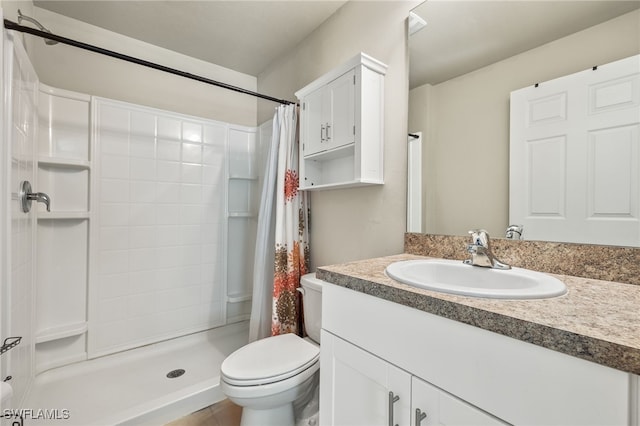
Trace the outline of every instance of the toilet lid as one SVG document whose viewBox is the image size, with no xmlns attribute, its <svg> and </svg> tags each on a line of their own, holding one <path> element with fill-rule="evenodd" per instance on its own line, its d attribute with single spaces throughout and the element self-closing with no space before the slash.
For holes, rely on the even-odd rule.
<svg viewBox="0 0 640 426">
<path fill-rule="evenodd" d="M 224 360 L 221 366 L 221 371 L 225 381 L 234 384 L 246 386 L 276 382 L 293 376 L 313 365 L 319 358 L 319 348 L 294 334 L 286 334 L 267 338 L 250 343 L 234 352 Z"/>
</svg>

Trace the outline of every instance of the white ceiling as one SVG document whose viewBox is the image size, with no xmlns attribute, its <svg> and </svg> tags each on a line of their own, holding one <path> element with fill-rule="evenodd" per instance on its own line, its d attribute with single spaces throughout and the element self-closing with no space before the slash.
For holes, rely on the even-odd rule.
<svg viewBox="0 0 640 426">
<path fill-rule="evenodd" d="M 549 1 L 545 0 L 527 1 L 484 1 L 429 0 L 413 10 L 427 22 L 427 26 L 410 37 L 410 87 L 413 88 L 427 83 L 436 84 L 523 52 L 613 18 L 640 7 L 640 1 L 592 0 Z"/>
<path fill-rule="evenodd" d="M 73 0 L 69 1 L 35 0 L 34 4 L 38 7 L 165 48 L 237 71 L 256 76 L 270 64 L 298 44 L 347 1 L 312 0 L 264 1 L 178 0 L 168 1 L 146 0 L 109 1 L 97 0 Z"/>
</svg>

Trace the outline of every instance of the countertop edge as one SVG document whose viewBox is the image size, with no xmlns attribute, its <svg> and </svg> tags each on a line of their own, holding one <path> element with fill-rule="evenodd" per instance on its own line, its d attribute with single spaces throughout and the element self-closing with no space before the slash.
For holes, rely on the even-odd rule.
<svg viewBox="0 0 640 426">
<path fill-rule="evenodd" d="M 633 374 L 640 374 L 640 348 L 623 345 L 534 322 L 442 299 L 424 294 L 417 293 L 344 273 L 329 270 L 329 266 L 317 268 L 316 277 L 336 285 L 446 318 L 562 353 Z"/>
</svg>

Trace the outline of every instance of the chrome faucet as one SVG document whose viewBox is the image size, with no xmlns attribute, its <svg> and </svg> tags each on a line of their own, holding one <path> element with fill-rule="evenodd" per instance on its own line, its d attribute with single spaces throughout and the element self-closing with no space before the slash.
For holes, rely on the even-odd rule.
<svg viewBox="0 0 640 426">
<path fill-rule="evenodd" d="M 511 266 L 500 261 L 494 256 L 491 250 L 489 235 L 486 230 L 480 229 L 470 230 L 469 233 L 472 238 L 472 243 L 467 246 L 467 252 L 471 254 L 471 258 L 463 261 L 467 265 L 477 266 L 498 269 L 511 269 Z"/>
<path fill-rule="evenodd" d="M 505 237 L 508 239 L 518 240 L 522 239 L 523 227 L 523 225 L 511 225 L 507 228 Z"/>
</svg>

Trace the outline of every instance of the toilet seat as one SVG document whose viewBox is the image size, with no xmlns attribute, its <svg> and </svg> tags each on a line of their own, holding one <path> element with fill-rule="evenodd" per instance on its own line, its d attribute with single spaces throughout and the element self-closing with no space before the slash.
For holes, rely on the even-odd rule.
<svg viewBox="0 0 640 426">
<path fill-rule="evenodd" d="M 294 334 L 286 334 L 266 338 L 251 343 L 239 349 L 226 358 L 221 367 L 222 378 L 228 384 L 236 386 L 252 386 L 265 385 L 282 381 L 297 375 L 311 367 L 318 362 L 320 352 L 318 347 Z"/>
</svg>

